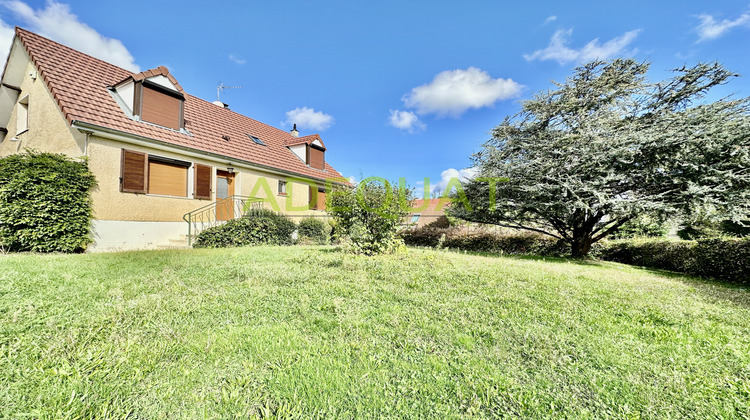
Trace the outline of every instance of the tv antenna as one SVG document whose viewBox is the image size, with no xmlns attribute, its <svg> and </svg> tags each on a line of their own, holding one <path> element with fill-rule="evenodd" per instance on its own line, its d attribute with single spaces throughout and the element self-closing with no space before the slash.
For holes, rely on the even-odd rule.
<svg viewBox="0 0 750 420">
<path fill-rule="evenodd" d="M 239 89 L 243 87 L 241 86 L 226 86 L 222 83 L 220 83 L 217 87 L 217 101 L 221 102 L 220 96 L 222 92 L 226 89 Z"/>
</svg>

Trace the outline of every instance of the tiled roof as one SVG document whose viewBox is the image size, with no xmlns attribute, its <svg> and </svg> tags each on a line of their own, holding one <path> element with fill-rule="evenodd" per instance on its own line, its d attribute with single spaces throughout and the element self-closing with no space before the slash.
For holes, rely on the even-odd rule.
<svg viewBox="0 0 750 420">
<path fill-rule="evenodd" d="M 286 146 L 293 146 L 303 144 L 312 144 L 315 140 L 319 141 L 325 151 L 325 146 L 322 140 L 318 134 L 311 135 L 300 137 L 293 137 L 285 142 Z"/>
<path fill-rule="evenodd" d="M 229 160 L 234 159 L 318 179 L 323 179 L 343 176 L 326 162 L 324 171 L 312 168 L 304 164 L 286 147 L 289 142 L 309 137 L 296 138 L 286 131 L 278 129 L 185 93 L 184 114 L 188 134 L 131 119 L 123 111 L 107 89 L 131 77 L 148 77 L 145 72 L 138 75 L 20 28 L 16 28 L 16 33 L 69 123 L 76 121 L 90 124 L 195 150 L 226 156 Z M 248 135 L 260 138 L 267 146 L 256 144 Z M 169 73 L 165 69 L 157 68 L 153 74 Z"/>
<path fill-rule="evenodd" d="M 155 69 L 146 70 L 137 74 L 134 74 L 128 77 L 124 80 L 117 83 L 113 84 L 113 86 L 119 85 L 121 83 L 126 80 L 131 79 L 137 82 L 152 77 L 160 75 L 167 77 L 170 82 L 175 86 L 180 93 L 184 93 L 184 91 L 176 79 L 169 72 L 167 68 L 163 66 L 160 66 Z"/>
</svg>

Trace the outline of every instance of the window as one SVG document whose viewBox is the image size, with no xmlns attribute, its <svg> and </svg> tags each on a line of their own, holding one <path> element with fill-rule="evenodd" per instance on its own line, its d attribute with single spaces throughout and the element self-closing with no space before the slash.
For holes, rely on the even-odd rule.
<svg viewBox="0 0 750 420">
<path fill-rule="evenodd" d="M 411 218 L 410 223 L 417 223 L 419 221 L 421 214 L 413 214 Z"/>
<path fill-rule="evenodd" d="M 324 150 L 317 147 L 310 145 L 312 146 L 308 146 L 308 163 L 310 167 L 317 169 L 324 170 L 325 167 Z"/>
<path fill-rule="evenodd" d="M 28 130 L 28 113 L 29 95 L 26 95 L 25 97 L 18 101 L 17 116 L 16 135 L 20 134 Z"/>
<path fill-rule="evenodd" d="M 152 156 L 145 153 L 122 149 L 120 187 L 120 192 L 141 193 L 179 197 L 188 197 L 188 169 L 192 164 L 188 162 L 156 156 Z M 194 190 L 195 198 L 210 198 L 210 191 L 211 167 L 196 164 Z"/>
<path fill-rule="evenodd" d="M 287 194 L 286 187 L 286 181 L 279 181 L 278 184 L 278 194 L 281 195 L 285 195 Z"/>
<path fill-rule="evenodd" d="M 262 140 L 257 137 L 247 134 L 250 139 L 251 139 L 257 144 L 264 146 L 266 146 L 266 145 Z"/>
<path fill-rule="evenodd" d="M 139 116 L 141 120 L 176 130 L 183 128 L 183 106 L 184 98 L 182 94 L 147 80 L 136 84 L 135 91 L 135 96 L 134 113 Z"/>
<path fill-rule="evenodd" d="M 182 197 L 187 197 L 187 183 L 189 163 L 149 156 L 148 161 L 148 194 Z"/>
</svg>

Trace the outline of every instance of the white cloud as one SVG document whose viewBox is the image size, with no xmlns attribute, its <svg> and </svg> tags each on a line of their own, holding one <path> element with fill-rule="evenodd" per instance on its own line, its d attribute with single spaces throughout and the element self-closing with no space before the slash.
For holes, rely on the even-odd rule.
<svg viewBox="0 0 750 420">
<path fill-rule="evenodd" d="M 242 65 L 246 63 L 248 61 L 245 59 L 241 58 L 238 56 L 234 54 L 230 54 L 228 58 L 233 62 L 237 64 Z"/>
<path fill-rule="evenodd" d="M 543 25 L 545 25 L 554 21 L 557 20 L 557 16 L 553 15 L 552 15 L 548 17 L 547 17 L 544 22 Z"/>
<path fill-rule="evenodd" d="M 706 14 L 702 14 L 696 17 L 702 22 L 696 27 L 699 37 L 698 42 L 715 39 L 723 35 L 730 30 L 736 27 L 745 27 L 750 28 L 750 13 L 743 13 L 741 16 L 734 20 L 729 20 L 725 19 L 718 22 L 713 16 Z"/>
<path fill-rule="evenodd" d="M 45 8 L 36 10 L 23 2 L 18 0 L 1 2 L 3 6 L 13 12 L 23 25 L 35 32 L 75 49 L 134 72 L 139 72 L 140 68 L 134 61 L 133 57 L 121 42 L 116 39 L 105 37 L 89 26 L 79 21 L 78 17 L 71 13 L 69 5 L 50 0 L 46 4 Z M 8 32 L 3 23 L 1 33 L 0 47 L 10 45 L 11 41 L 6 39 Z"/>
<path fill-rule="evenodd" d="M 459 170 L 452 168 L 447 169 L 441 172 L 441 178 L 439 182 L 430 185 L 430 190 L 431 194 L 442 194 L 452 179 L 457 179 L 463 183 L 472 179 L 478 174 L 478 168 L 474 167 Z"/>
<path fill-rule="evenodd" d="M 11 45 L 15 32 L 14 27 L 7 24 L 0 19 L 0 58 L 7 57 L 10 51 Z"/>
<path fill-rule="evenodd" d="M 528 61 L 537 60 L 554 60 L 562 65 L 571 62 L 577 62 L 579 63 L 591 61 L 597 59 L 605 60 L 626 53 L 625 48 L 639 35 L 640 29 L 629 31 L 602 44 L 601 45 L 598 38 L 591 41 L 579 49 L 573 49 L 567 46 L 573 31 L 572 29 L 556 31 L 551 38 L 549 44 L 545 49 L 537 50 L 531 54 L 524 54 L 524 58 Z M 627 54 L 634 54 L 636 50 L 627 52 Z"/>
<path fill-rule="evenodd" d="M 410 111 L 390 110 L 389 122 L 391 126 L 413 133 L 425 129 L 426 125 L 420 121 L 417 115 Z"/>
<path fill-rule="evenodd" d="M 315 111 L 314 109 L 305 107 L 299 108 L 299 107 L 285 113 L 287 118 L 282 124 L 286 126 L 290 126 L 293 124 L 297 124 L 300 128 L 304 128 L 323 131 L 327 129 L 334 124 L 334 119 L 332 116 L 319 111 Z"/>
<path fill-rule="evenodd" d="M 497 101 L 518 96 L 523 86 L 510 79 L 493 78 L 486 72 L 474 67 L 470 67 L 465 70 L 461 69 L 446 71 L 437 74 L 431 83 L 422 85 L 414 88 L 401 99 L 406 107 L 415 109 L 418 114 L 436 114 L 440 116 L 447 116 L 458 117 L 470 108 L 480 108 L 493 105 Z"/>
</svg>

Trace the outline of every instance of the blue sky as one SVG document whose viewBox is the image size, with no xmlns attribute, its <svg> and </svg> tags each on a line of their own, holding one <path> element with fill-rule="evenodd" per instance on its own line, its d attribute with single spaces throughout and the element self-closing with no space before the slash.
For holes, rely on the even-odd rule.
<svg viewBox="0 0 750 420">
<path fill-rule="evenodd" d="M 506 116 L 519 112 L 521 101 L 570 75 L 575 66 L 593 58 L 631 57 L 652 62 L 652 79 L 667 77 L 669 69 L 715 59 L 743 76 L 722 87 L 720 94 L 750 95 L 750 2 L 737 1 L 525 2 L 386 1 L 370 2 L 344 1 L 179 1 L 142 2 L 135 0 L 120 5 L 99 1 L 0 1 L 0 47 L 6 52 L 15 24 L 135 71 L 166 65 L 188 93 L 213 101 L 218 83 L 243 88 L 226 90 L 222 98 L 232 109 L 266 123 L 289 130 L 295 121 L 303 135 L 319 132 L 328 148 L 327 160 L 346 176 L 380 176 L 390 179 L 405 177 L 411 186 L 430 176 L 433 186 L 471 166 L 470 156 L 489 138 L 489 131 Z"/>
</svg>

